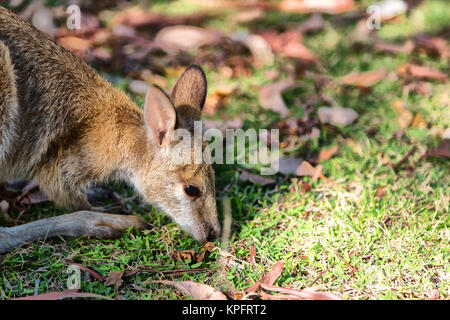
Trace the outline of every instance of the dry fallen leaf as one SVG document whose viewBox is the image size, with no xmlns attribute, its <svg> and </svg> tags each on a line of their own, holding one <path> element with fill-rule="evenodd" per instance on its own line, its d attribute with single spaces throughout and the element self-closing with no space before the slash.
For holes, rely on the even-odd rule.
<svg viewBox="0 0 450 320">
<path fill-rule="evenodd" d="M 237 89 L 237 85 L 224 85 L 219 87 L 212 92 L 206 97 L 205 104 L 203 110 L 204 114 L 211 115 L 215 114 L 217 110 L 228 104 L 229 101 L 232 95 Z"/>
<path fill-rule="evenodd" d="M 279 172 L 285 175 L 308 176 L 312 177 L 312 180 L 315 181 L 319 178 L 325 179 L 322 173 L 323 166 L 319 164 L 314 168 L 310 163 L 299 158 L 283 158 L 283 157 L 279 159 Z"/>
<path fill-rule="evenodd" d="M 421 95 L 428 95 L 431 93 L 432 87 L 430 83 L 429 82 L 421 81 L 414 81 L 408 85 L 410 92 L 412 92 Z"/>
<path fill-rule="evenodd" d="M 105 280 L 105 285 L 107 286 L 114 285 L 115 287 L 119 287 L 122 283 L 123 282 L 122 277 L 124 272 L 123 271 L 121 272 L 110 272 Z"/>
<path fill-rule="evenodd" d="M 202 12 L 183 15 L 167 15 L 155 13 L 145 9 L 141 6 L 132 6 L 120 11 L 112 17 L 110 24 L 113 26 L 117 24 L 123 24 L 135 28 L 154 27 L 158 29 L 163 26 L 176 25 L 197 25 L 201 23 L 206 19 L 214 17 L 214 13 L 208 13 Z M 100 17 L 104 20 L 108 20 L 107 14 L 100 13 Z"/>
<path fill-rule="evenodd" d="M 259 101 L 262 107 L 268 110 L 271 110 L 279 113 L 281 117 L 285 117 L 289 114 L 289 110 L 286 105 L 281 95 L 285 91 L 295 86 L 295 79 L 289 79 L 287 80 L 282 80 L 262 87 L 259 92 Z"/>
<path fill-rule="evenodd" d="M 3 199 L 0 203 L 0 210 L 5 221 L 9 223 L 13 223 L 15 224 L 20 223 L 24 223 L 24 221 L 12 218 L 8 213 L 10 206 L 8 201 L 4 200 Z"/>
<path fill-rule="evenodd" d="M 95 271 L 81 264 L 76 263 L 72 264 L 78 267 L 82 270 L 86 272 L 91 276 L 98 280 L 103 281 L 104 281 L 107 279 Z"/>
<path fill-rule="evenodd" d="M 334 146 L 328 149 L 322 149 L 319 154 L 319 161 L 326 161 L 330 159 L 334 154 L 336 154 L 339 149 L 338 146 Z"/>
<path fill-rule="evenodd" d="M 250 248 L 250 250 L 249 263 L 253 265 L 254 264 L 255 264 L 256 249 L 255 245 L 252 245 Z"/>
<path fill-rule="evenodd" d="M 424 79 L 440 81 L 446 81 L 448 77 L 445 73 L 439 71 L 433 68 L 424 66 L 409 64 L 404 64 L 397 68 L 397 72 L 402 76 L 406 78 L 420 79 Z"/>
<path fill-rule="evenodd" d="M 450 140 L 446 139 L 442 140 L 436 148 L 433 148 L 426 152 L 423 156 L 424 158 L 433 157 L 440 157 L 450 159 Z"/>
<path fill-rule="evenodd" d="M 400 99 L 396 99 L 391 103 L 392 107 L 395 111 L 397 114 L 397 121 L 399 125 L 402 129 L 404 129 L 408 128 L 411 124 L 413 120 L 413 115 L 409 110 L 405 108 L 403 101 Z"/>
<path fill-rule="evenodd" d="M 242 10 L 244 11 L 240 11 L 235 15 L 231 16 L 231 20 L 240 23 L 249 23 L 257 21 L 262 19 L 265 15 L 265 11 L 260 8 L 256 7 L 252 8 Z"/>
<path fill-rule="evenodd" d="M 264 186 L 270 184 L 272 184 L 276 182 L 275 179 L 270 178 L 255 174 L 249 172 L 243 169 L 239 176 L 239 180 L 245 181 L 249 181 L 255 184 L 258 184 Z"/>
<path fill-rule="evenodd" d="M 194 250 L 188 250 L 176 251 L 172 253 L 171 258 L 172 260 L 181 261 L 189 260 L 192 262 L 202 262 L 204 259 L 207 252 L 212 252 L 215 248 L 214 243 L 210 242 L 205 242 L 202 247 L 202 248 L 199 253 L 195 254 Z"/>
<path fill-rule="evenodd" d="M 291 30 L 280 34 L 272 31 L 263 32 L 261 35 L 270 45 L 274 51 L 279 53 L 287 57 L 299 59 L 305 63 L 309 63 L 313 62 L 317 60 L 317 56 L 308 49 L 302 44 L 302 37 L 301 33 L 296 31 Z"/>
<path fill-rule="evenodd" d="M 265 66 L 265 65 L 269 66 L 273 65 L 275 58 L 271 47 L 268 43 L 262 36 L 254 34 L 249 34 L 241 32 L 235 34 L 232 38 L 233 40 L 244 44 L 250 51 L 253 57 L 255 67 Z"/>
<path fill-rule="evenodd" d="M 66 291 L 58 292 L 50 292 L 42 294 L 10 299 L 11 300 L 60 300 L 68 298 L 95 298 L 108 300 L 112 300 L 112 299 L 106 296 L 104 296 L 96 294 L 81 292 L 77 292 L 76 290 L 64 290 Z"/>
<path fill-rule="evenodd" d="M 410 40 L 405 41 L 403 44 L 400 44 L 385 42 L 377 39 L 374 44 L 374 49 L 379 52 L 391 53 L 392 54 L 403 54 L 408 55 L 412 53 L 415 47 L 414 42 Z"/>
<path fill-rule="evenodd" d="M 180 25 L 176 26 L 166 27 L 159 31 L 155 37 L 155 43 L 162 49 L 169 53 L 175 53 L 179 51 L 189 51 L 197 49 L 204 45 L 217 45 L 223 39 L 219 32 L 193 26 Z"/>
<path fill-rule="evenodd" d="M 87 40 L 78 37 L 72 36 L 66 36 L 68 37 L 63 37 L 58 39 L 58 42 L 64 47 L 69 50 L 73 52 L 82 52 L 82 53 L 88 50 L 91 46 L 90 42 Z"/>
<path fill-rule="evenodd" d="M 387 73 L 386 69 L 382 68 L 382 69 L 365 72 L 353 72 L 347 75 L 342 77 L 339 79 L 342 84 L 350 86 L 356 86 L 362 88 L 367 88 L 371 87 L 381 80 L 385 78 Z"/>
<path fill-rule="evenodd" d="M 438 56 L 444 59 L 450 57 L 450 47 L 445 39 L 439 37 L 435 37 L 424 35 L 416 35 L 414 39 L 416 46 L 419 50 L 423 50 L 428 53 Z"/>
<path fill-rule="evenodd" d="M 376 191 L 374 196 L 377 198 L 384 198 L 387 192 L 387 191 L 386 187 L 378 187 Z"/>
<path fill-rule="evenodd" d="M 416 113 L 411 123 L 411 127 L 415 127 L 423 129 L 425 129 L 427 128 L 427 124 L 425 120 L 419 115 L 421 114 Z"/>
<path fill-rule="evenodd" d="M 321 13 L 314 13 L 306 20 L 302 22 L 297 26 L 297 30 L 303 34 L 311 33 L 313 32 L 317 32 L 323 29 L 324 27 L 324 20 Z"/>
<path fill-rule="evenodd" d="M 246 293 L 251 293 L 255 292 L 259 290 L 261 285 L 263 284 L 268 285 L 273 285 L 273 284 L 279 276 L 280 276 L 284 266 L 284 262 L 282 261 L 277 261 L 277 263 L 273 266 L 271 270 L 254 284 L 250 286 L 250 287 L 246 289 Z"/>
<path fill-rule="evenodd" d="M 350 108 L 345 108 L 338 106 L 334 106 L 332 107 L 320 107 L 318 110 L 318 117 L 322 123 L 329 123 L 335 126 L 346 126 L 352 123 L 358 118 L 358 114 L 354 110 Z"/>
<path fill-rule="evenodd" d="M 190 281 L 180 281 L 180 282 L 165 280 L 158 281 L 153 281 L 156 283 L 160 283 L 173 286 L 186 294 L 191 296 L 196 299 L 203 300 L 227 300 L 226 296 L 222 293 L 216 289 L 215 289 L 210 286 L 203 284 Z"/>
<path fill-rule="evenodd" d="M 194 250 L 183 250 L 181 251 L 177 251 L 172 253 L 171 258 L 172 260 L 179 261 L 184 261 L 186 260 L 195 261 L 195 254 Z"/>
<path fill-rule="evenodd" d="M 342 298 L 331 293 L 316 291 L 315 288 L 308 288 L 301 290 L 289 289 L 266 284 L 261 284 L 261 288 L 267 291 L 279 292 L 283 294 L 287 294 L 289 298 L 295 297 L 302 300 L 342 300 Z"/>
<path fill-rule="evenodd" d="M 319 1 L 315 0 L 305 0 L 301 1 L 297 0 L 282 0 L 277 6 L 279 10 L 289 12 L 303 13 L 314 12 L 321 12 L 331 14 L 335 14 L 340 13 L 351 10 L 355 7 L 354 0 L 323 0 Z"/>
<path fill-rule="evenodd" d="M 145 96 L 147 91 L 150 86 L 150 85 L 147 81 L 137 80 L 131 80 L 129 84 L 129 89 L 133 92 L 140 95 Z"/>
<path fill-rule="evenodd" d="M 34 191 L 36 192 L 29 193 L 25 195 L 21 198 L 20 203 L 21 205 L 25 205 L 38 204 L 44 202 L 50 201 L 47 195 L 44 193 L 40 191 Z"/>
</svg>

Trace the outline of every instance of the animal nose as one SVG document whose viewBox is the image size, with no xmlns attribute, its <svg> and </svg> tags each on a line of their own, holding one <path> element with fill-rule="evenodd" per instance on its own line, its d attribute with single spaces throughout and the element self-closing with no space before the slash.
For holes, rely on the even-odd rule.
<svg viewBox="0 0 450 320">
<path fill-rule="evenodd" d="M 207 239 L 209 241 L 211 241 L 215 239 L 220 235 L 211 227 L 208 234 Z"/>
</svg>

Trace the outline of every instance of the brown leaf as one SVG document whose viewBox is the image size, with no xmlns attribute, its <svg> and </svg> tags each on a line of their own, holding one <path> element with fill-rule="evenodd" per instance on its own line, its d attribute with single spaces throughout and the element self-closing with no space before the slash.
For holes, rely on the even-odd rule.
<svg viewBox="0 0 450 320">
<path fill-rule="evenodd" d="M 12 300 L 60 300 L 68 298 L 95 298 L 108 300 L 112 300 L 111 298 L 104 296 L 96 294 L 82 292 L 78 292 L 75 290 L 66 290 L 62 292 L 50 292 L 42 294 L 34 295 L 25 297 L 15 298 L 9 299 Z"/>
<path fill-rule="evenodd" d="M 11 223 L 17 224 L 18 223 L 24 223 L 24 221 L 12 218 L 8 213 L 10 207 L 9 202 L 5 201 L 7 200 L 2 200 L 0 203 L 0 210 L 2 214 L 2 215 L 6 222 Z"/>
<path fill-rule="evenodd" d="M 111 25 L 122 24 L 137 28 L 148 27 L 159 27 L 163 26 L 184 24 L 189 25 L 196 25 L 203 22 L 206 19 L 214 17 L 214 14 L 201 12 L 192 14 L 176 16 L 172 16 L 154 13 L 147 10 L 144 10 L 137 5 L 121 11 L 112 18 Z"/>
<path fill-rule="evenodd" d="M 270 291 L 278 292 L 289 295 L 291 297 L 296 297 L 302 300 L 342 300 L 342 298 L 331 293 L 317 291 L 313 288 L 309 288 L 301 290 L 289 289 L 265 284 L 261 284 L 261 288 L 265 290 Z"/>
<path fill-rule="evenodd" d="M 425 121 L 420 115 L 421 114 L 416 113 L 411 123 L 411 127 L 415 127 L 425 129 L 427 128 L 427 125 Z"/>
<path fill-rule="evenodd" d="M 297 26 L 297 30 L 303 34 L 311 33 L 313 32 L 317 32 L 323 29 L 324 27 L 324 20 L 321 13 L 316 13 L 311 15 L 308 19 L 302 22 Z"/>
<path fill-rule="evenodd" d="M 399 44 L 386 42 L 380 40 L 376 40 L 374 44 L 374 49 L 379 52 L 382 52 L 394 54 L 403 54 L 408 55 L 412 53 L 415 47 L 414 42 L 409 40 L 404 42 L 403 44 Z"/>
<path fill-rule="evenodd" d="M 259 92 L 259 101 L 261 105 L 264 109 L 271 110 L 279 113 L 281 117 L 285 117 L 289 114 L 289 110 L 286 105 L 281 95 L 285 91 L 291 88 L 295 85 L 295 79 L 289 79 L 287 80 L 282 80 L 262 87 Z"/>
<path fill-rule="evenodd" d="M 207 252 L 212 252 L 215 248 L 214 243 L 210 242 L 205 242 L 202 247 L 202 248 L 199 253 L 195 254 L 194 250 L 188 250 L 176 251 L 172 253 L 171 258 L 172 260 L 181 261 L 189 260 L 193 262 L 199 262 L 203 261 Z"/>
<path fill-rule="evenodd" d="M 319 154 L 319 161 L 326 161 L 330 159 L 333 155 L 337 153 L 339 149 L 338 146 L 334 146 L 328 149 L 322 149 Z"/>
<path fill-rule="evenodd" d="M 284 266 L 284 262 L 282 261 L 277 261 L 277 263 L 273 266 L 271 270 L 254 284 L 247 289 L 245 293 L 251 293 L 255 292 L 259 290 L 261 285 L 265 284 L 266 285 L 273 285 L 273 284 L 279 276 L 280 276 Z"/>
<path fill-rule="evenodd" d="M 179 51 L 189 51 L 197 49 L 204 45 L 218 45 L 223 38 L 219 32 L 193 26 L 180 25 L 178 26 L 166 27 L 159 31 L 155 37 L 155 41 L 158 46 L 169 53 L 175 53 Z"/>
<path fill-rule="evenodd" d="M 20 204 L 23 205 L 39 204 L 40 203 L 49 201 L 49 200 L 48 196 L 44 193 L 40 191 L 34 191 L 36 192 L 29 193 L 23 196 L 20 201 Z"/>
<path fill-rule="evenodd" d="M 199 262 L 203 261 L 207 253 L 210 252 L 214 251 L 215 247 L 214 243 L 212 242 L 205 242 L 202 247 L 201 251 L 195 255 L 195 261 Z"/>
<path fill-rule="evenodd" d="M 290 175 L 290 174 L 298 176 L 311 176 L 313 181 L 315 181 L 319 178 L 326 179 L 322 174 L 322 170 L 323 168 L 320 164 L 315 167 L 313 167 L 310 163 L 299 158 L 279 158 L 279 172 L 285 175 Z"/>
<path fill-rule="evenodd" d="M 397 114 L 397 121 L 401 128 L 404 129 L 408 128 L 411 124 L 413 120 L 413 115 L 409 110 L 405 108 L 403 101 L 400 99 L 396 99 L 391 103 L 392 107 L 395 111 Z"/>
<path fill-rule="evenodd" d="M 183 250 L 181 251 L 177 251 L 172 253 L 171 258 L 172 260 L 181 261 L 189 260 L 191 261 L 195 261 L 195 254 L 194 250 Z"/>
<path fill-rule="evenodd" d="M 322 123 L 329 123 L 335 126 L 346 126 L 350 124 L 358 118 L 358 114 L 354 110 L 350 108 L 345 108 L 338 106 L 334 106 L 332 107 L 319 107 L 317 112 L 319 119 Z"/>
<path fill-rule="evenodd" d="M 230 98 L 237 88 L 237 85 L 229 86 L 231 85 L 226 85 L 219 87 L 212 92 L 207 96 L 203 110 L 204 114 L 211 115 L 215 114 L 218 109 L 224 106 L 229 103 Z"/>
<path fill-rule="evenodd" d="M 377 198 L 384 198 L 387 192 L 387 191 L 386 187 L 378 187 L 376 191 L 374 196 Z"/>
<path fill-rule="evenodd" d="M 255 7 L 256 8 L 251 8 L 240 11 L 234 16 L 231 17 L 232 20 L 241 23 L 249 23 L 254 22 L 260 20 L 265 16 L 265 12 L 261 8 Z"/>
<path fill-rule="evenodd" d="M 450 57 L 450 48 L 446 40 L 442 38 L 438 37 L 434 37 L 425 35 L 419 35 L 413 38 L 416 44 L 416 47 L 432 55 L 435 55 L 444 58 Z"/>
<path fill-rule="evenodd" d="M 88 273 L 94 278 L 101 281 L 105 281 L 107 279 L 95 271 L 81 264 L 76 263 L 72 264 L 76 266 L 79 268 L 84 271 Z"/>
<path fill-rule="evenodd" d="M 123 282 L 122 277 L 124 273 L 123 271 L 121 272 L 110 272 L 108 275 L 108 276 L 105 281 L 105 285 L 107 286 L 114 285 L 116 294 L 115 299 L 121 299 L 121 297 L 119 294 L 119 288 Z"/>
<path fill-rule="evenodd" d="M 173 286 L 186 294 L 191 296 L 196 299 L 203 300 L 227 300 L 226 296 L 218 290 L 207 285 L 190 281 L 182 281 L 178 282 L 166 280 L 162 280 L 158 281 L 153 281 L 155 282 Z"/>
<path fill-rule="evenodd" d="M 445 158 L 450 159 L 450 140 L 446 139 L 440 142 L 437 148 L 430 149 L 430 150 L 426 152 L 423 156 L 424 158 L 433 157 L 441 157 Z"/>
<path fill-rule="evenodd" d="M 114 285 L 115 287 L 119 287 L 122 283 L 123 282 L 122 277 L 124 272 L 123 271 L 121 272 L 110 272 L 107 277 L 105 281 L 105 285 L 107 286 Z"/>
<path fill-rule="evenodd" d="M 342 84 L 350 86 L 356 86 L 362 88 L 367 88 L 371 87 L 381 80 L 385 78 L 387 71 L 386 69 L 381 69 L 365 72 L 353 72 L 347 75 L 340 78 L 339 80 Z"/>
<path fill-rule="evenodd" d="M 302 161 L 298 168 L 296 170 L 296 175 L 301 176 L 312 176 L 316 175 L 316 168 L 313 167 L 310 163 L 306 161 Z"/>
<path fill-rule="evenodd" d="M 440 81 L 446 81 L 448 77 L 445 73 L 439 71 L 433 68 L 424 66 L 409 64 L 403 64 L 396 70 L 400 75 L 406 78 L 420 79 L 424 79 Z"/>
<path fill-rule="evenodd" d="M 91 45 L 89 41 L 78 37 L 73 36 L 69 36 L 67 37 L 63 37 L 58 39 L 58 41 L 62 46 L 76 54 L 85 54 L 83 53 L 89 49 L 90 49 Z"/>
<path fill-rule="evenodd" d="M 275 183 L 276 182 L 275 179 L 270 178 L 255 174 L 249 172 L 243 169 L 239 176 L 239 180 L 245 181 L 249 181 L 255 184 L 258 184 L 263 186 Z"/>
<path fill-rule="evenodd" d="M 314 12 L 321 12 L 331 14 L 335 14 L 340 13 L 351 10 L 355 7 L 354 0 L 333 0 L 311 1 L 285 0 L 282 0 L 277 6 L 279 10 L 289 12 L 303 13 Z"/>
<path fill-rule="evenodd" d="M 249 263 L 253 265 L 254 264 L 255 264 L 256 249 L 255 245 L 252 245 L 250 248 L 250 250 Z"/>
<path fill-rule="evenodd" d="M 301 33 L 296 31 L 291 30 L 280 34 L 276 32 L 270 31 L 264 32 L 260 34 L 270 45 L 274 51 L 288 57 L 295 58 L 299 59 L 306 63 L 310 63 L 317 60 L 317 56 L 308 49 L 302 44 L 302 37 Z"/>
<path fill-rule="evenodd" d="M 271 47 L 268 43 L 262 36 L 254 34 L 245 34 L 237 33 L 232 39 L 239 42 L 243 43 L 250 51 L 252 55 L 253 59 L 253 64 L 257 67 L 268 65 L 268 66 L 273 65 L 274 61 L 274 55 Z"/>
<path fill-rule="evenodd" d="M 305 193 L 311 190 L 312 188 L 312 186 L 307 182 L 302 180 L 298 183 L 301 185 L 301 192 L 304 193 Z"/>
<path fill-rule="evenodd" d="M 150 85 L 147 81 L 137 80 L 131 80 L 129 84 L 129 89 L 133 92 L 139 95 L 145 96 L 150 86 Z"/>
<path fill-rule="evenodd" d="M 414 81 L 408 85 L 410 92 L 416 93 L 417 94 L 426 96 L 430 94 L 432 87 L 430 83 L 429 82 L 421 81 Z"/>
</svg>

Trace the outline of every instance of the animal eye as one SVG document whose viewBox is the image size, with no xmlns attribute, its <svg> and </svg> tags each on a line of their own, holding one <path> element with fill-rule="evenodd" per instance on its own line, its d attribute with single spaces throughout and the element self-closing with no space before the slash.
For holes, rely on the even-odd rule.
<svg viewBox="0 0 450 320">
<path fill-rule="evenodd" d="M 200 191 L 197 187 L 190 185 L 185 185 L 184 187 L 184 191 L 187 195 L 191 197 L 195 197 L 199 196 L 200 192 Z"/>
</svg>

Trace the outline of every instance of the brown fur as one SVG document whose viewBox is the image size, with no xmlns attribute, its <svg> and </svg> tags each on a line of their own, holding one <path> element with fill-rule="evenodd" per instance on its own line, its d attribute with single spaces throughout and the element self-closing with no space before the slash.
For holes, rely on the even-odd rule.
<svg viewBox="0 0 450 320">
<path fill-rule="evenodd" d="M 198 240 L 204 240 L 207 233 L 213 229 L 216 235 L 219 231 L 214 194 L 214 174 L 212 168 L 205 164 L 182 167 L 170 164 L 150 133 L 149 123 L 144 120 L 143 112 L 122 92 L 103 79 L 84 62 L 8 10 L 0 6 L 0 180 L 5 181 L 11 178 L 35 179 L 43 190 L 58 205 L 72 209 L 90 209 L 84 193 L 87 187 L 99 182 L 111 180 L 124 180 L 134 185 L 145 201 L 157 206 L 177 220 L 177 216 L 187 212 L 173 195 L 178 189 L 180 183 L 190 183 L 194 179 L 204 190 L 203 197 L 189 203 L 196 226 L 186 227 Z M 191 66 L 180 79 L 172 95 L 176 111 L 177 127 L 186 126 L 199 117 L 206 93 L 206 81 L 200 68 Z M 152 105 L 158 102 L 148 101 Z"/>
</svg>

